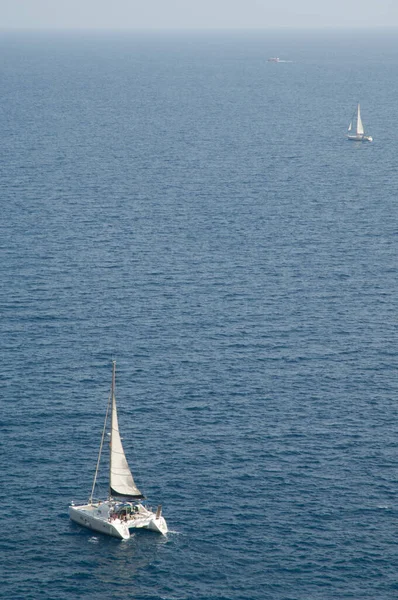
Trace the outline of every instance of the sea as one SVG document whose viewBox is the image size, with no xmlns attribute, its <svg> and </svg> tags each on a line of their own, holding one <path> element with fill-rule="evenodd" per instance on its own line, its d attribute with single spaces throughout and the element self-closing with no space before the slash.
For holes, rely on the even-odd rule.
<svg viewBox="0 0 398 600">
<path fill-rule="evenodd" d="M 395 600 L 398 596 L 398 36 L 395 30 L 280 30 L 270 31 L 4 31 L 0 33 L 0 190 L 1 424 L 0 597 L 9 600 Z M 170 529 L 167 537 L 137 530 L 127 542 L 103 536 L 69 521 L 69 502 L 86 502 L 91 489 L 111 382 L 112 360 L 117 362 L 116 394 L 123 445 L 137 484 L 153 508 L 161 504 Z M 374 138 L 373 144 L 347 141 L 347 127 L 359 101 L 366 132 Z M 99 498 L 107 495 L 106 452 L 97 489 Z"/>
</svg>

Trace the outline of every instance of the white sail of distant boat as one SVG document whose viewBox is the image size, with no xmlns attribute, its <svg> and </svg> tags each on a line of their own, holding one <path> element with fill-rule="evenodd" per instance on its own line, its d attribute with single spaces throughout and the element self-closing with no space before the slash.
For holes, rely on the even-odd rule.
<svg viewBox="0 0 398 600">
<path fill-rule="evenodd" d="M 72 503 L 69 507 L 69 515 L 72 520 L 85 527 L 121 539 L 130 539 L 130 529 L 141 528 L 150 529 L 165 535 L 168 530 L 166 522 L 162 514 L 161 506 L 154 512 L 142 504 L 144 497 L 135 483 L 125 455 L 119 430 L 115 393 L 116 362 L 113 360 L 112 385 L 105 420 L 91 493 L 87 504 L 79 505 Z M 93 500 L 109 416 L 111 421 L 109 464 L 109 491 L 107 500 Z"/>
<path fill-rule="evenodd" d="M 349 140 L 358 141 L 367 141 L 372 142 L 373 140 L 372 136 L 365 135 L 364 129 L 361 116 L 360 108 L 360 104 L 358 102 L 357 108 L 352 118 L 348 127 L 348 132 L 353 132 L 353 134 L 349 133 L 347 136 Z"/>
</svg>

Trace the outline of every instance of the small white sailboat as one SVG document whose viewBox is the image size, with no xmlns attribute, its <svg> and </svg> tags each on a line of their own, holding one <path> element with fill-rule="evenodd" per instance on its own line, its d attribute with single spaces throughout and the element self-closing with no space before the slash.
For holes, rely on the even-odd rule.
<svg viewBox="0 0 398 600">
<path fill-rule="evenodd" d="M 166 535 L 168 530 L 166 522 L 162 514 L 161 506 L 154 512 L 146 507 L 140 502 L 144 497 L 136 485 L 126 459 L 119 432 L 115 393 L 116 362 L 113 360 L 112 383 L 101 441 L 95 474 L 90 497 L 87 504 L 76 505 L 72 502 L 69 508 L 69 515 L 72 520 L 85 527 L 120 539 L 130 539 L 130 529 L 141 528 L 146 528 Z M 109 489 L 108 498 L 103 501 L 93 499 L 109 416 L 109 412 L 111 421 L 109 469 Z"/>
<path fill-rule="evenodd" d="M 360 105 L 358 102 L 357 108 L 349 124 L 347 138 L 354 141 L 367 141 L 372 142 L 373 140 L 372 136 L 365 135 L 364 129 L 361 117 L 360 109 Z"/>
</svg>

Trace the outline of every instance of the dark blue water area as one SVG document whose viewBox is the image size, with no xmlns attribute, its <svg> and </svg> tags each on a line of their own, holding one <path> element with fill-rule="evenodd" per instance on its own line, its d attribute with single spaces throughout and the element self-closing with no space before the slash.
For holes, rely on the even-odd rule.
<svg viewBox="0 0 398 600">
<path fill-rule="evenodd" d="M 398 381 L 397 377 L 398 243 L 398 35 L 388 31 L 327 32 L 7 33 L 0 34 L 0 156 L 1 456 L 1 592 L 6 599 L 261 600 L 395 599 L 398 595 Z M 123 443 L 137 483 L 153 507 L 161 502 L 170 530 L 166 539 L 150 532 L 137 532 L 127 543 L 97 535 L 70 522 L 66 511 L 70 501 L 85 501 L 90 493 L 111 379 L 111 359 L 117 359 L 117 395 Z M 344 137 L 357 101 L 372 144 L 352 143 Z M 290 63 L 267 63 L 276 54 Z M 106 494 L 106 471 L 99 484 Z"/>
</svg>

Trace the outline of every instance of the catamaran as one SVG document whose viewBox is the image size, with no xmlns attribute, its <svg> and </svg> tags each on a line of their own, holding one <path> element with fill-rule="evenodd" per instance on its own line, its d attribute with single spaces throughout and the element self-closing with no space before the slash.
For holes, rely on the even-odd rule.
<svg viewBox="0 0 398 600">
<path fill-rule="evenodd" d="M 159 504 L 155 513 L 140 502 L 145 498 L 136 485 L 126 459 L 122 444 L 119 430 L 115 394 L 116 362 L 113 360 L 112 381 L 111 392 L 109 397 L 95 473 L 91 493 L 87 504 L 76 505 L 72 502 L 69 508 L 69 515 L 72 520 L 81 525 L 95 531 L 121 539 L 130 539 L 130 529 L 145 528 L 166 535 L 168 530 L 166 522 L 162 514 L 162 509 Z M 94 494 L 109 417 L 111 422 L 109 468 L 109 490 L 107 499 L 103 501 L 94 499 Z"/>
<path fill-rule="evenodd" d="M 347 136 L 349 140 L 358 141 L 367 141 L 372 142 L 373 140 L 372 136 L 365 135 L 362 121 L 360 111 L 360 105 L 358 102 L 357 108 L 351 120 L 348 128 L 348 132 Z"/>
</svg>

